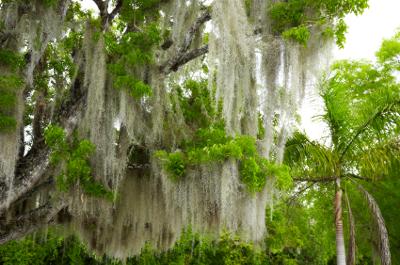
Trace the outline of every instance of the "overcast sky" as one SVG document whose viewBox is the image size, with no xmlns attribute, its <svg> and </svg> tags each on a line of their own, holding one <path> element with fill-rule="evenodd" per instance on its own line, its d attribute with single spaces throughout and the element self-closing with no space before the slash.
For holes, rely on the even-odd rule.
<svg viewBox="0 0 400 265">
<path fill-rule="evenodd" d="M 383 39 L 392 37 L 396 31 L 400 26 L 400 0 L 369 0 L 369 8 L 360 16 L 350 15 L 345 18 L 349 28 L 346 37 L 346 41 L 344 49 L 335 49 L 333 54 L 335 59 L 364 59 L 375 60 L 375 53 L 379 48 Z M 318 116 L 323 114 L 323 104 L 321 99 L 317 97 L 318 92 L 314 91 L 308 91 L 308 95 L 300 111 L 302 119 L 301 126 L 311 139 L 318 140 L 328 135 L 327 127 L 321 122 Z"/>
<path fill-rule="evenodd" d="M 370 8 L 365 11 L 361 16 L 350 15 L 346 17 L 346 21 L 349 27 L 346 37 L 347 41 L 343 50 L 336 49 L 335 54 L 335 58 L 342 59 L 348 58 L 355 59 L 359 59 L 363 58 L 374 59 L 374 54 L 379 48 L 383 38 L 389 38 L 394 35 L 397 28 L 400 27 L 400 0 L 369 0 Z"/>
</svg>

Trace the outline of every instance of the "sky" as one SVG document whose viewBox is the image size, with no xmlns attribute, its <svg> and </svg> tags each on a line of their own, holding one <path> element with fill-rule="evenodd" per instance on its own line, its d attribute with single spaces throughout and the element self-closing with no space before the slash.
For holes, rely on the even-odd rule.
<svg viewBox="0 0 400 265">
<path fill-rule="evenodd" d="M 352 15 L 348 15 L 345 19 L 348 26 L 348 31 L 346 35 L 346 43 L 343 49 L 336 48 L 333 52 L 333 60 L 346 59 L 362 59 L 375 60 L 375 53 L 380 47 L 382 40 L 393 36 L 396 31 L 400 26 L 400 0 L 369 0 L 369 7 L 363 14 L 358 16 Z M 323 113 L 323 105 L 322 101 L 318 96 L 316 89 L 312 91 L 308 91 L 303 105 L 300 112 L 302 118 L 301 127 L 311 139 L 324 141 L 325 139 L 329 142 L 329 138 L 322 138 L 329 135 L 327 126 L 321 122 L 320 117 Z"/>
<path fill-rule="evenodd" d="M 400 0 L 369 0 L 369 4 L 370 8 L 365 11 L 361 16 L 349 15 L 346 17 L 346 21 L 349 27 L 346 37 L 347 40 L 344 49 L 336 49 L 334 55 L 336 59 L 343 59 L 347 58 L 354 59 L 360 59 L 365 58 L 373 60 L 375 52 L 379 49 L 381 43 L 384 38 L 389 38 L 394 35 L 396 29 L 400 27 Z"/>
</svg>

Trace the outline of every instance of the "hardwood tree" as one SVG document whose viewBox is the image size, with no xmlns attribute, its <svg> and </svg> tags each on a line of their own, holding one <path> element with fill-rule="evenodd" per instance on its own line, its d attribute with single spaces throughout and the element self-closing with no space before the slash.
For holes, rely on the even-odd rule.
<svg viewBox="0 0 400 265">
<path fill-rule="evenodd" d="M 288 187 L 291 182 L 287 167 L 281 164 L 284 146 L 307 83 L 320 65 L 315 64 L 333 38 L 342 45 L 346 28 L 342 18 L 349 13 L 360 14 L 367 6 L 367 0 L 316 1 L 218 0 L 214 1 L 158 0 L 93 0 L 97 7 L 98 15 L 82 9 L 78 1 L 62 0 L 1 0 L 0 8 L 0 243 L 19 238 L 48 225 L 61 225 L 79 234 L 86 243 L 99 252 L 122 257 L 139 252 L 145 241 L 153 241 L 160 250 L 169 247 L 178 237 L 183 226 L 193 225 L 194 229 L 220 232 L 224 228 L 242 231 L 245 238 L 257 241 L 264 239 L 265 202 L 272 199 L 273 189 Z M 386 114 L 393 106 L 378 112 L 342 150 L 343 159 L 353 154 L 353 146 L 378 119 Z M 261 68 L 256 65 L 256 52 L 262 56 Z M 335 145 L 343 142 L 333 139 Z M 339 180 L 340 175 L 331 175 Z"/>
</svg>

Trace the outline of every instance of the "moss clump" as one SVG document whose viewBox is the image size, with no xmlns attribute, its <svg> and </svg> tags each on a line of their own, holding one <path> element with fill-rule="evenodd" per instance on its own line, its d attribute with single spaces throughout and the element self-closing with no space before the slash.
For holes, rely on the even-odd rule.
<svg viewBox="0 0 400 265">
<path fill-rule="evenodd" d="M 115 196 L 112 192 L 107 189 L 104 185 L 94 180 L 91 169 L 89 159 L 96 147 L 88 140 L 80 140 L 75 136 L 71 143 L 67 142 L 65 133 L 61 127 L 50 125 L 45 129 L 45 141 L 52 151 L 51 158 L 51 162 L 54 164 L 64 164 L 61 174 L 56 177 L 57 185 L 58 189 L 63 192 L 67 192 L 74 185 L 79 183 L 85 193 L 91 196 L 105 198 L 109 200 L 113 200 Z"/>
</svg>

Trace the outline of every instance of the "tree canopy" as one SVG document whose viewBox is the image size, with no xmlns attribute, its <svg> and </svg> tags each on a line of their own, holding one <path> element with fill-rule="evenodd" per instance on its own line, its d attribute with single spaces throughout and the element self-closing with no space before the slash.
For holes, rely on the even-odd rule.
<svg viewBox="0 0 400 265">
<path fill-rule="evenodd" d="M 0 263 L 11 264 L 77 264 L 116 264 L 126 259 L 129 264 L 331 264 L 338 257 L 338 264 L 345 264 L 344 251 L 348 250 L 347 264 L 399 261 L 394 249 L 399 246 L 395 209 L 400 165 L 400 85 L 398 81 L 400 48 L 400 34 L 384 41 L 375 61 L 338 61 L 330 67 L 322 62 L 329 58 L 333 42 L 343 48 L 346 30 L 345 16 L 351 13 L 359 15 L 368 7 L 368 0 L 290 1 L 249 0 L 94 0 L 96 11 L 85 10 L 78 0 L 1 0 L 0 5 L 0 245 Z M 330 129 L 329 142 L 313 141 L 296 128 L 301 117 L 298 112 L 307 91 L 322 76 L 320 91 L 325 109 L 322 119 Z"/>
</svg>

